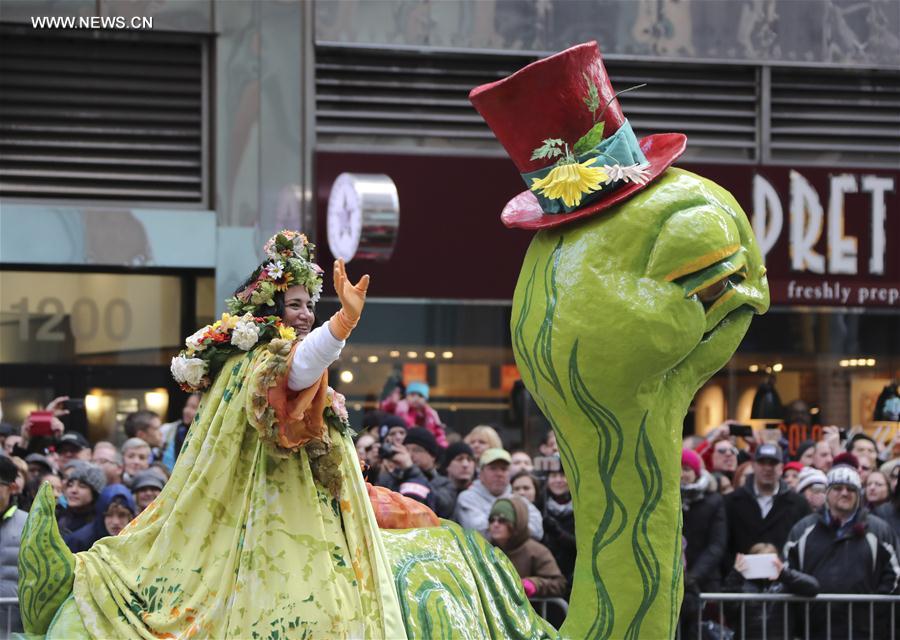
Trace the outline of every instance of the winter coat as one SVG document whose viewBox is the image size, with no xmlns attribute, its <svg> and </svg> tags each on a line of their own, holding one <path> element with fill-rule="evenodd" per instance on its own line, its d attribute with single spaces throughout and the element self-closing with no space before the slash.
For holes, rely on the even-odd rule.
<svg viewBox="0 0 900 640">
<path fill-rule="evenodd" d="M 180 453 L 189 430 L 190 426 L 185 424 L 180 420 L 174 422 L 164 424 L 162 428 L 164 435 L 164 444 L 162 454 L 162 462 L 171 472 Z"/>
<path fill-rule="evenodd" d="M 134 517 L 138 511 L 133 497 L 128 488 L 121 484 L 112 484 L 104 488 L 96 503 L 95 517 L 92 522 L 65 536 L 64 541 L 71 551 L 75 553 L 88 550 L 99 539 L 111 535 L 105 526 L 105 514 L 110 505 L 115 498 L 120 498 L 131 511 Z"/>
<path fill-rule="evenodd" d="M 687 542 L 685 553 L 686 563 L 685 581 L 691 585 L 695 585 L 702 592 L 719 592 L 721 581 L 721 570 L 720 566 L 725 555 L 728 537 L 725 503 L 721 495 L 709 491 L 713 478 L 705 471 L 698 482 L 682 487 L 683 535 Z"/>
<path fill-rule="evenodd" d="M 510 497 L 513 492 L 509 484 L 501 495 L 495 496 L 489 492 L 479 480 L 475 480 L 469 488 L 459 494 L 455 511 L 452 519 L 465 528 L 474 529 L 487 538 L 488 519 L 492 506 L 497 499 Z M 528 524 L 531 537 L 537 540 L 541 540 L 544 534 L 541 514 L 532 504 L 528 502 Z"/>
<path fill-rule="evenodd" d="M 392 412 L 403 419 L 409 427 L 421 426 L 426 428 L 434 435 L 438 445 L 444 449 L 448 446 L 446 435 L 438 414 L 430 405 L 426 404 L 423 409 L 418 409 L 411 406 L 408 401 L 404 399 L 399 401 Z"/>
<path fill-rule="evenodd" d="M 796 612 L 791 613 L 789 608 L 788 635 L 784 635 L 784 618 L 786 609 L 784 603 L 768 602 L 747 602 L 744 606 L 744 634 L 741 636 L 741 603 L 729 602 L 724 607 L 730 627 L 736 631 L 736 640 L 764 637 L 763 622 L 765 617 L 765 636 L 774 640 L 793 638 L 792 630 L 797 622 Z M 734 568 L 726 577 L 722 591 L 727 592 L 751 594 L 791 594 L 810 597 L 815 596 L 821 589 L 816 577 L 785 567 L 777 580 L 759 579 L 748 580 Z"/>
<path fill-rule="evenodd" d="M 382 469 L 375 484 L 387 488 L 404 496 L 422 503 L 434 511 L 436 506 L 436 499 L 428 479 L 417 465 L 413 465 L 407 469 L 397 468 L 392 472 Z"/>
<path fill-rule="evenodd" d="M 823 593 L 871 594 L 897 594 L 900 583 L 900 567 L 893 533 L 883 520 L 860 509 L 850 525 L 837 529 L 830 523 L 824 509 L 801 519 L 792 529 L 784 549 L 784 556 L 788 567 L 815 576 Z M 848 605 L 831 606 L 831 638 L 848 638 L 849 624 Z M 853 606 L 853 632 L 861 638 L 869 638 L 869 604 L 861 603 Z M 826 633 L 826 608 L 824 604 L 813 604 L 810 608 L 810 634 L 812 638 L 824 637 Z M 884 637 L 880 633 L 886 628 L 885 612 L 876 605 L 874 637 Z"/>
<path fill-rule="evenodd" d="M 772 544 L 780 549 L 785 543 L 792 528 L 800 519 L 809 514 L 809 507 L 805 498 L 791 491 L 783 481 L 779 484 L 771 510 L 763 519 L 755 491 L 754 478 L 749 475 L 746 484 L 725 497 L 725 503 L 728 533 L 728 556 L 725 561 L 731 567 L 735 553 L 747 553 L 754 544 L 763 542 Z"/>
<path fill-rule="evenodd" d="M 56 515 L 60 534 L 64 536 L 93 522 L 95 515 L 95 510 L 96 500 L 87 507 L 76 510 L 71 507 L 62 508 L 57 504 Z"/>
<path fill-rule="evenodd" d="M 533 597 L 558 597 L 564 594 L 567 588 L 567 582 L 549 549 L 538 541 L 529 538 L 528 521 L 528 502 L 522 498 L 516 497 L 510 500 L 515 509 L 516 518 L 510 539 L 502 549 L 514 566 L 520 578 L 530 580 L 536 589 Z"/>
<path fill-rule="evenodd" d="M 887 523 L 893 530 L 897 539 L 896 545 L 900 548 L 900 509 L 891 502 L 888 502 L 879 506 L 872 512 Z"/>
<path fill-rule="evenodd" d="M 435 505 L 434 512 L 441 518 L 450 519 L 454 512 L 459 492 L 453 482 L 448 478 L 440 474 L 434 469 L 430 471 L 422 471 L 429 483 L 434 497 Z"/>
<path fill-rule="evenodd" d="M 14 506 L 10 506 L 3 514 L 0 520 L 0 597 L 9 598 L 14 598 L 18 596 L 18 556 L 22 533 L 28 514 Z M 18 606 L 10 606 L 11 631 L 22 631 Z"/>
<path fill-rule="evenodd" d="M 575 526 L 574 511 L 570 508 L 561 510 L 557 508 L 553 510 L 549 503 L 554 498 L 548 492 L 543 502 L 543 522 L 544 534 L 542 542 L 551 552 L 560 569 L 567 580 L 567 593 L 571 589 L 576 555 Z M 567 504 L 571 508 L 571 501 Z M 554 503 L 558 504 L 554 499 Z"/>
</svg>

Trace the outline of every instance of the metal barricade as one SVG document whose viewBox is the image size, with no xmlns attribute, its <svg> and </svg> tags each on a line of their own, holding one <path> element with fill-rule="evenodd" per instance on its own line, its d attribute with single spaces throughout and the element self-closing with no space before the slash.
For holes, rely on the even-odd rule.
<svg viewBox="0 0 900 640">
<path fill-rule="evenodd" d="M 812 598 L 786 594 L 700 593 L 696 622 L 696 634 L 682 634 L 681 623 L 675 636 L 680 640 L 697 640 L 709 638 L 730 638 L 732 633 L 735 639 L 787 640 L 816 638 L 830 640 L 900 640 L 900 596 L 852 594 L 821 594 Z M 846 612 L 847 633 L 832 633 L 832 610 L 840 608 Z M 818 631 L 811 637 L 811 606 L 814 610 L 812 619 L 819 625 L 822 621 L 818 616 L 823 605 L 825 636 Z M 865 610 L 865 622 L 859 621 L 854 625 L 854 608 Z M 750 620 L 760 614 L 762 619 Z M 869 632 L 860 631 L 865 625 Z M 716 613 L 710 617 L 710 608 Z M 748 606 L 753 607 L 748 615 Z"/>
<path fill-rule="evenodd" d="M 9 638 L 13 632 L 22 630 L 19 616 L 18 603 L 18 599 L 14 597 L 0 597 L 0 637 L 5 638 Z"/>
<path fill-rule="evenodd" d="M 530 598 L 529 601 L 534 609 L 542 618 L 547 619 L 548 605 L 558 608 L 563 619 L 567 615 L 568 607 L 567 601 L 559 597 L 536 597 L 534 598 Z"/>
</svg>

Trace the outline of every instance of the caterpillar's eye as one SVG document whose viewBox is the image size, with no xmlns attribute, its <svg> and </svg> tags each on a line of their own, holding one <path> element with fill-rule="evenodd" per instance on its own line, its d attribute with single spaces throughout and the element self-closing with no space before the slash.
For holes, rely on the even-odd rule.
<svg viewBox="0 0 900 640">
<path fill-rule="evenodd" d="M 726 290 L 729 282 L 729 277 L 725 277 L 697 292 L 698 299 L 705 304 L 711 303 L 718 299 Z"/>
</svg>

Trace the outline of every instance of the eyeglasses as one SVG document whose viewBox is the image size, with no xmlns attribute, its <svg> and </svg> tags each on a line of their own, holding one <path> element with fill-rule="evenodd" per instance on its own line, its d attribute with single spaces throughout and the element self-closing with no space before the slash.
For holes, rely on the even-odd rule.
<svg viewBox="0 0 900 640">
<path fill-rule="evenodd" d="M 504 523 L 508 523 L 509 521 L 505 518 L 501 516 L 497 515 L 492 515 L 494 516 L 490 516 L 488 522 L 491 523 L 497 522 Z"/>
<path fill-rule="evenodd" d="M 830 489 L 836 492 L 840 492 L 845 491 L 848 493 L 855 493 L 858 491 L 855 487 L 848 485 L 835 485 Z"/>
</svg>

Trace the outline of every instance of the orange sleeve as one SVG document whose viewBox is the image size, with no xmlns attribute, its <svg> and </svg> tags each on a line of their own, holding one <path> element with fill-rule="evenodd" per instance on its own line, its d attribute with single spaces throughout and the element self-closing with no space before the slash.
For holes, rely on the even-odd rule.
<svg viewBox="0 0 900 640">
<path fill-rule="evenodd" d="M 328 385 L 328 374 L 325 370 L 319 380 L 311 386 L 300 391 L 293 391 L 288 388 L 288 369 L 268 391 L 268 400 L 275 413 L 278 426 L 278 445 L 287 449 L 295 449 L 315 439 L 324 440 L 327 436 L 327 429 L 323 416 L 326 403 L 326 393 Z M 288 357 L 288 362 L 293 362 L 294 351 L 298 343 L 293 346 Z"/>
<path fill-rule="evenodd" d="M 379 528 L 390 529 L 425 528 L 439 526 L 440 522 L 434 512 L 425 505 L 386 488 L 366 483 L 368 493 L 376 518 Z"/>
</svg>

